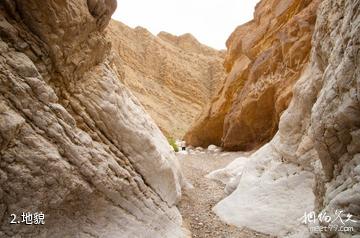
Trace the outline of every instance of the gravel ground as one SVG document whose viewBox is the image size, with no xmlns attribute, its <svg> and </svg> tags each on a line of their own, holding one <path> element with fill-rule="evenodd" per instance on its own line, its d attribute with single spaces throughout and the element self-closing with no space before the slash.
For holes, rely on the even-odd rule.
<svg viewBox="0 0 360 238">
<path fill-rule="evenodd" d="M 212 171 L 224 167 L 236 158 L 246 154 L 237 152 L 224 152 L 220 153 L 202 152 L 198 152 L 195 154 L 184 155 L 178 153 L 178 155 L 184 174 L 187 179 L 194 187 L 193 189 L 188 189 L 183 191 L 182 199 L 178 207 L 183 217 L 185 227 L 192 232 L 192 238 L 254 238 L 271 237 L 245 228 L 241 229 L 224 223 L 212 212 L 212 208 L 222 199 L 227 196 L 224 192 L 224 185 L 203 177 Z"/>
</svg>

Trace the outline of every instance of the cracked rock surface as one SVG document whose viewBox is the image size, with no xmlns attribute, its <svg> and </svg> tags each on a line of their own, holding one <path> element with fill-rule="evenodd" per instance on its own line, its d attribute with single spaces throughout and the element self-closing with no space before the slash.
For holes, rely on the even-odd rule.
<svg viewBox="0 0 360 238">
<path fill-rule="evenodd" d="M 316 19 L 316 11 L 320 0 L 262 0 L 256 6 L 253 20 L 236 28 L 227 41 L 227 52 L 224 65 L 228 74 L 218 91 L 204 110 L 201 115 L 185 135 L 185 139 L 189 145 L 206 147 L 211 144 L 221 146 L 228 150 L 253 150 L 271 140 L 277 131 L 280 117 L 291 101 L 293 86 L 301 75 L 308 62 L 311 48 L 311 40 Z"/>
<path fill-rule="evenodd" d="M 110 43 L 106 40 L 102 31 L 108 23 L 116 5 L 116 0 L 91 1 L 81 0 L 7 0 L 0 2 L 0 237 L 145 237 L 183 237 L 181 217 L 175 205 L 181 195 L 181 176 L 175 156 L 161 132 L 136 99 L 122 84 L 109 64 Z M 11 213 L 20 216 L 22 212 L 43 212 L 45 216 L 45 226 L 28 226 L 21 224 L 9 225 Z"/>
<path fill-rule="evenodd" d="M 278 132 L 272 140 L 243 162 L 245 158 L 240 158 L 224 169 L 212 173 L 212 177 L 220 179 L 226 175 L 227 190 L 233 193 L 217 204 L 214 210 L 221 218 L 229 223 L 247 227 L 270 234 L 283 237 L 357 237 L 360 232 L 360 169 L 360 149 L 359 145 L 360 113 L 360 2 L 356 0 L 323 0 L 319 7 L 312 43 L 312 48 L 309 65 L 302 74 L 295 86 L 293 98 L 288 108 L 281 117 Z M 323 231 L 321 235 L 309 229 L 314 225 L 328 226 L 329 222 L 318 220 L 319 223 L 304 225 L 299 220 L 305 213 L 312 211 L 318 214 L 324 212 L 332 217 L 333 225 L 352 227 L 354 231 L 345 233 L 338 231 Z M 342 211 L 342 220 L 336 218 L 336 212 Z"/>
</svg>

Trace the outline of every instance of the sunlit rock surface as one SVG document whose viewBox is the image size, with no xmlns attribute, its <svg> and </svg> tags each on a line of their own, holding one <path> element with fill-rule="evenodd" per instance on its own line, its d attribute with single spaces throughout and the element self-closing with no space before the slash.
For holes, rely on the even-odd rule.
<svg viewBox="0 0 360 238">
<path fill-rule="evenodd" d="M 214 210 L 224 221 L 239 226 L 243 226 L 281 237 L 309 237 L 311 233 L 310 227 L 318 225 L 326 226 L 330 224 L 318 220 L 316 224 L 301 225 L 301 218 L 305 212 L 314 212 L 330 215 L 333 226 L 353 227 L 354 231 L 347 233 L 324 231 L 321 237 L 349 237 L 360 233 L 360 202 L 360 149 L 359 145 L 360 113 L 359 94 L 360 86 L 360 2 L 353 0 L 345 1 L 325 0 L 320 4 L 313 39 L 313 45 L 309 65 L 302 74 L 294 89 L 294 96 L 289 107 L 282 115 L 276 136 L 244 162 L 244 158 L 240 158 L 226 168 L 212 173 L 211 177 L 227 183 L 227 190 L 233 193 L 217 204 Z M 342 220 L 337 218 L 336 212 L 342 212 Z"/>
<path fill-rule="evenodd" d="M 137 100 L 121 82 L 109 64 L 110 44 L 101 32 L 107 25 L 116 6 L 116 0 L 96 1 L 74 0 L 45 1 L 35 0 L 7 0 L 0 2 L 0 219 L 0 237 L 173 237 L 182 237 L 181 217 L 175 205 L 181 194 L 181 177 L 174 154 L 159 129 Z M 22 212 L 44 212 L 46 225 L 9 224 L 12 214 L 17 214 L 19 222 Z"/>
<path fill-rule="evenodd" d="M 117 21 L 110 21 L 106 36 L 112 43 L 113 60 L 111 65 L 117 74 L 119 79 L 132 91 L 166 136 L 177 138 L 182 138 L 201 111 L 210 100 L 216 89 L 225 78 L 225 71 L 222 65 L 224 58 L 224 53 L 201 44 L 190 34 L 175 36 L 165 32 L 160 32 L 156 37 L 144 28 L 140 27 L 133 29 Z"/>
<path fill-rule="evenodd" d="M 258 147 L 269 141 L 277 131 L 279 119 L 283 111 L 287 108 L 292 97 L 292 89 L 294 84 L 299 78 L 308 62 L 311 45 L 311 39 L 316 18 L 316 11 L 319 0 L 308 1 L 292 0 L 277 1 L 273 0 L 262 0 L 256 7 L 253 20 L 237 28 L 227 41 L 228 50 L 224 65 L 228 73 L 227 77 L 222 86 L 198 120 L 186 134 L 185 139 L 190 145 L 206 147 L 210 144 L 222 145 L 226 150 L 250 150 Z"/>
</svg>

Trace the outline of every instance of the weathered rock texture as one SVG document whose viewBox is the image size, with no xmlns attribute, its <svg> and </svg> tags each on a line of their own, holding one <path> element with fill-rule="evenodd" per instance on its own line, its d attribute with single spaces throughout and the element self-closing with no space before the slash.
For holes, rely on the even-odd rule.
<svg viewBox="0 0 360 238">
<path fill-rule="evenodd" d="M 113 43 L 113 61 L 112 66 L 120 79 L 134 94 L 156 122 L 165 135 L 177 138 L 182 138 L 191 125 L 211 98 L 216 88 L 225 77 L 225 71 L 222 65 L 225 54 L 201 44 L 190 34 L 180 36 L 174 36 L 168 33 L 162 32 L 155 36 L 141 26 L 133 29 L 117 21 L 111 21 L 107 31 L 107 38 Z"/>
<path fill-rule="evenodd" d="M 284 0 L 280 1 L 274 0 L 263 0 L 256 7 L 253 20 L 237 28 L 230 37 L 227 42 L 228 51 L 224 65 L 227 71 L 228 75 L 221 88 L 198 120 L 185 136 L 186 141 L 192 145 L 205 147 L 211 144 L 221 145 L 227 150 L 251 150 L 269 141 L 277 131 L 279 119 L 283 111 L 287 108 L 292 97 L 293 84 L 297 81 L 308 61 L 311 44 L 311 38 L 316 18 L 316 11 L 319 0 Z"/>
<path fill-rule="evenodd" d="M 340 232 L 323 232 L 322 237 L 348 237 L 360 233 L 360 76 L 360 2 L 356 0 L 324 0 L 320 5 L 312 43 L 313 45 L 309 64 L 294 88 L 294 95 L 289 107 L 282 115 L 278 132 L 271 142 L 261 148 L 244 163 L 236 162 L 226 169 L 212 173 L 211 177 L 218 177 L 227 182 L 228 192 L 234 192 L 215 207 L 215 212 L 228 222 L 240 226 L 245 226 L 281 237 L 309 237 L 309 228 L 300 224 L 300 217 L 313 210 L 325 212 L 335 221 L 332 226 L 342 226 L 353 227 L 355 231 L 344 234 Z M 342 213 L 342 221 L 336 216 L 336 210 Z M 327 222 L 318 222 L 323 226 L 329 225 Z M 238 170 L 234 172 L 236 165 Z"/>
<path fill-rule="evenodd" d="M 182 237 L 181 217 L 174 204 L 179 200 L 181 178 L 174 155 L 161 132 L 136 99 L 124 86 L 109 65 L 108 59 L 110 44 L 101 32 L 105 28 L 116 5 L 116 0 L 97 1 L 73 0 L 7 0 L 0 3 L 0 237 Z M 19 220 L 22 212 L 45 212 L 45 225 L 10 224 L 10 214 L 16 214 Z"/>
</svg>

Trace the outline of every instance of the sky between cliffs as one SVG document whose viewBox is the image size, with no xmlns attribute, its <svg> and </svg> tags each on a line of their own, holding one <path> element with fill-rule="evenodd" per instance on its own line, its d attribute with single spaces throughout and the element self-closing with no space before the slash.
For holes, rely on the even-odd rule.
<svg viewBox="0 0 360 238">
<path fill-rule="evenodd" d="M 255 5 L 260 0 L 167 0 L 117 0 L 118 4 L 117 11 L 113 14 L 113 18 L 122 22 L 131 27 L 141 26 L 146 28 L 154 34 L 156 34 L 161 31 L 165 31 L 176 35 L 180 35 L 186 33 L 190 33 L 196 37 L 200 42 L 217 49 L 226 49 L 225 43 L 227 39 L 236 27 L 252 19 Z"/>
</svg>

